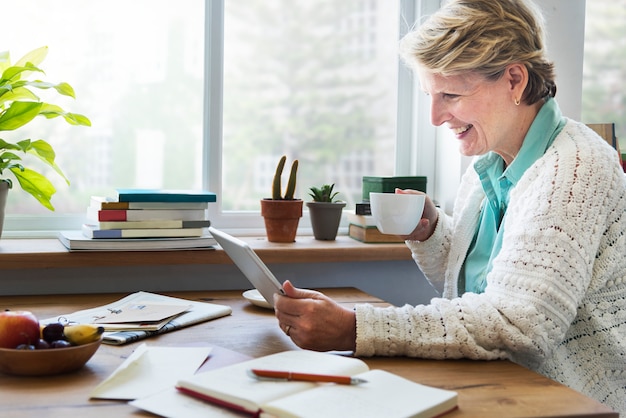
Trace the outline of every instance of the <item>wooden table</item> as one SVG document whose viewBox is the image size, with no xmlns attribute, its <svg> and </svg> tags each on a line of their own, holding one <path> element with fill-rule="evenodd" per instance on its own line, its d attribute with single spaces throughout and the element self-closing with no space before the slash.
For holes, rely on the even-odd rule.
<svg viewBox="0 0 626 418">
<path fill-rule="evenodd" d="M 609 408 L 566 387 L 508 361 L 442 361 L 400 358 L 364 358 L 370 367 L 387 370 L 420 383 L 457 391 L 459 395 L 459 409 L 447 414 L 445 418 L 464 417 L 596 417 L 619 417 Z M 141 342 L 121 346 L 103 345 L 85 367 L 77 372 L 65 375 L 46 377 L 19 377 L 0 375 L 0 416 L 5 417 L 53 417 L 66 418 L 71 416 L 92 417 L 153 416 L 119 401 L 88 400 L 88 395 L 93 388 L 112 373 Z M 297 348 L 279 329 L 272 311 L 251 305 L 241 297 L 241 291 L 163 293 L 174 296 L 229 305 L 233 310 L 232 315 L 143 341 L 150 345 L 175 346 L 204 344 L 222 349 L 233 350 L 248 356 L 256 357 Z M 0 296 L 0 309 L 29 309 L 40 318 L 46 318 L 115 301 L 125 295 L 119 294 L 102 294 L 98 295 L 22 296 Z M 383 302 L 355 289 L 329 289 L 324 292 L 347 306 L 363 302 L 385 305 Z"/>
</svg>

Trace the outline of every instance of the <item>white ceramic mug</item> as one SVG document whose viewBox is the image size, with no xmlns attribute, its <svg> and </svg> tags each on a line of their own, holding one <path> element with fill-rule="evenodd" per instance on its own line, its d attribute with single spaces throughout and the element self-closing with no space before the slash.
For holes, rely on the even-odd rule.
<svg viewBox="0 0 626 418">
<path fill-rule="evenodd" d="M 397 235 L 409 235 L 417 226 L 421 218 L 425 201 L 425 196 L 426 195 L 370 192 L 370 202 L 371 212 L 378 229 L 383 233 Z"/>
</svg>

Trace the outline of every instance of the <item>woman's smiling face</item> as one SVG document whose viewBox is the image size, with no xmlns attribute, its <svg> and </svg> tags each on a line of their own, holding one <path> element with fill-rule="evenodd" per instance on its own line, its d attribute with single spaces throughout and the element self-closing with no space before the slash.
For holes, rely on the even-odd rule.
<svg viewBox="0 0 626 418">
<path fill-rule="evenodd" d="M 445 76 L 425 71 L 418 71 L 421 87 L 431 99 L 431 123 L 436 126 L 445 125 L 452 130 L 460 145 L 460 152 L 467 156 L 481 155 L 491 151 L 498 153 L 509 164 L 520 149 L 525 133 L 520 131 L 521 125 L 515 99 L 521 96 L 511 79 L 511 75 L 508 68 L 498 80 L 490 81 L 479 75 L 471 73 L 451 76 Z"/>
</svg>

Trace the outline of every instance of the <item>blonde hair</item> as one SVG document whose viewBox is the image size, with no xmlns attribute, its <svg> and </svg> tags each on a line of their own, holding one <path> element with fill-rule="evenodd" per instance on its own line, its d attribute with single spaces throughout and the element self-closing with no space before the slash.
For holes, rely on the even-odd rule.
<svg viewBox="0 0 626 418">
<path fill-rule="evenodd" d="M 527 104 L 532 104 L 542 99 L 556 94 L 556 87 L 553 63 L 547 59 L 545 48 L 543 17 L 532 4 L 523 0 L 451 0 L 416 29 L 404 36 L 400 43 L 400 55 L 409 66 L 423 68 L 442 75 L 455 75 L 471 72 L 480 74 L 489 80 L 496 80 L 501 77 L 507 65 L 514 63 L 523 63 L 528 70 L 529 80 L 521 100 Z"/>
</svg>

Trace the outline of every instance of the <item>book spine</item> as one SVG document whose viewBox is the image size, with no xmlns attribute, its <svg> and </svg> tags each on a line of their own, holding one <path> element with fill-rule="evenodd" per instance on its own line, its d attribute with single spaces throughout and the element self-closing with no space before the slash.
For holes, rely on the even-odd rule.
<svg viewBox="0 0 626 418">
<path fill-rule="evenodd" d="M 368 202 L 363 202 L 361 203 L 357 203 L 355 209 L 355 213 L 358 215 L 371 215 L 371 210 L 370 203 Z"/>
<path fill-rule="evenodd" d="M 172 237 L 172 238 L 189 237 L 197 237 L 202 236 L 204 232 L 202 228 L 154 229 L 116 229 L 106 230 L 90 229 L 86 228 L 84 231 L 85 235 L 90 238 L 101 239 L 139 238 Z"/>
<path fill-rule="evenodd" d="M 169 209 L 167 210 L 176 209 L 191 209 L 202 210 L 208 208 L 208 202 L 138 202 L 133 201 L 129 202 L 120 202 L 128 205 L 128 209 Z"/>
<path fill-rule="evenodd" d="M 176 220 L 154 220 L 152 221 L 104 221 L 95 223 L 92 225 L 92 229 L 101 230 L 126 229 L 168 229 L 191 228 L 208 228 L 212 223 L 208 220 L 194 220 L 190 221 Z"/>
<path fill-rule="evenodd" d="M 211 224 L 210 220 L 183 220 L 182 223 L 182 228 L 207 228 L 211 226 Z"/>
<path fill-rule="evenodd" d="M 91 196 L 90 201 L 90 207 L 98 210 L 103 209 L 128 209 L 128 202 L 118 202 L 111 198 L 102 196 Z"/>
<path fill-rule="evenodd" d="M 177 228 L 183 228 L 183 220 L 155 220 L 153 221 L 104 221 L 93 224 L 93 229 L 100 230 L 127 229 L 145 229 L 170 228 L 168 229 Z"/>
<path fill-rule="evenodd" d="M 117 210 L 140 209 L 164 209 L 168 210 L 175 209 L 194 209 L 198 210 L 203 209 L 207 209 L 209 204 L 208 202 L 137 202 L 133 201 L 127 202 L 120 202 L 108 197 L 91 196 L 90 207 L 91 207 L 97 210 Z"/>
<path fill-rule="evenodd" d="M 352 238 L 365 243 L 402 243 L 405 241 L 399 236 L 381 233 L 375 226 L 370 226 L 364 227 L 360 225 L 350 224 L 349 227 L 349 233 L 348 235 Z"/>
<path fill-rule="evenodd" d="M 364 226 L 362 227 L 376 226 L 376 223 L 372 215 L 359 215 L 355 213 L 349 213 L 348 212 L 347 217 L 348 222 L 357 225 Z"/>
<path fill-rule="evenodd" d="M 134 210 L 131 209 L 127 210 L 96 210 L 97 221 L 137 221 L 160 220 L 180 220 L 185 221 L 206 220 L 206 215 L 204 210 L 193 210 L 189 209 L 173 210 Z M 89 219 L 93 219 L 91 216 Z"/>
<path fill-rule="evenodd" d="M 138 189 L 117 189 L 118 201 L 123 202 L 216 202 L 216 194 L 208 191 L 202 192 L 179 192 L 163 190 L 162 191 L 156 190 L 155 191 Z"/>
</svg>

